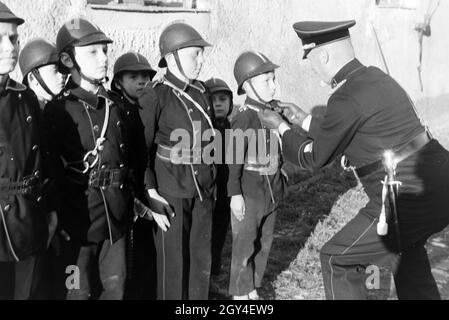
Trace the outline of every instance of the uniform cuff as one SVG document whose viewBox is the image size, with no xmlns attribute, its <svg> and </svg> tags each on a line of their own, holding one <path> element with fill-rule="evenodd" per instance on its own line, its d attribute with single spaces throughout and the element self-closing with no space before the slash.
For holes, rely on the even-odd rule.
<svg viewBox="0 0 449 320">
<path fill-rule="evenodd" d="M 312 115 L 308 115 L 304 120 L 301 126 L 305 131 L 309 132 L 310 127 L 312 119 Z"/>
<path fill-rule="evenodd" d="M 145 172 L 145 180 L 144 182 L 146 190 L 153 189 L 157 189 L 157 185 L 154 173 L 153 172 L 151 169 L 147 168 Z"/>
<path fill-rule="evenodd" d="M 287 123 L 283 122 L 279 125 L 278 130 L 279 134 L 282 136 L 283 136 L 285 132 L 291 129 L 289 125 Z"/>
</svg>

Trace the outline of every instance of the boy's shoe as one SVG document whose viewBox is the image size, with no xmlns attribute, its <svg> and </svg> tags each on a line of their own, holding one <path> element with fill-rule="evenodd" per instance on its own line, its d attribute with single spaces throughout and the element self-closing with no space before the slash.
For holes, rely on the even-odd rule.
<svg viewBox="0 0 449 320">
<path fill-rule="evenodd" d="M 233 296 L 233 300 L 250 300 L 248 295 L 244 295 L 242 296 Z"/>
<path fill-rule="evenodd" d="M 261 300 L 261 299 L 258 294 L 256 289 L 255 289 L 248 294 L 248 299 L 251 300 Z"/>
</svg>

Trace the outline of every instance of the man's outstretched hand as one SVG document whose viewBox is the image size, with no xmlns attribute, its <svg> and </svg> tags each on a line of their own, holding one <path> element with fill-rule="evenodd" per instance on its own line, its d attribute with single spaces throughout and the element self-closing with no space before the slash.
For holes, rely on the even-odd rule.
<svg viewBox="0 0 449 320">
<path fill-rule="evenodd" d="M 303 122 L 307 117 L 309 114 L 307 113 L 298 106 L 292 103 L 288 103 L 280 102 L 278 104 L 281 109 L 282 107 L 284 117 L 292 124 L 299 125 L 297 126 L 302 126 Z"/>
</svg>

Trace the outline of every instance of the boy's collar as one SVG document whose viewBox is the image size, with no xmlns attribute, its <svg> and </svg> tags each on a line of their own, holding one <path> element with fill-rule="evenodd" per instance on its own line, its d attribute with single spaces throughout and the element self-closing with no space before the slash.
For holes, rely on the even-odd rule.
<svg viewBox="0 0 449 320">
<path fill-rule="evenodd" d="M 100 86 L 96 95 L 82 88 L 71 79 L 70 78 L 68 84 L 67 82 L 66 90 L 68 90 L 70 94 L 77 98 L 78 99 L 83 101 L 90 105 L 91 107 L 96 108 L 98 107 L 99 98 L 103 98 L 105 100 L 110 100 L 109 94 L 103 86 Z"/>
<path fill-rule="evenodd" d="M 195 80 L 191 83 L 186 83 L 185 81 L 181 80 L 174 75 L 174 74 L 169 71 L 168 70 L 165 76 L 166 80 L 173 84 L 174 85 L 178 88 L 183 91 L 186 91 L 191 87 L 203 93 L 207 90 L 205 88 L 199 81 Z"/>
<path fill-rule="evenodd" d="M 247 95 L 245 102 L 246 105 L 250 105 L 255 106 L 262 109 L 262 110 L 269 109 L 271 108 L 268 103 L 264 103 L 256 100 L 248 96 Z"/>
</svg>

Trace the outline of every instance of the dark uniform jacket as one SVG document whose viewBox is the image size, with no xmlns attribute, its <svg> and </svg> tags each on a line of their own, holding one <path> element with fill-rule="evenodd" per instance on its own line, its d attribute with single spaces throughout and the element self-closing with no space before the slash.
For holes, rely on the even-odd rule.
<svg viewBox="0 0 449 320">
<path fill-rule="evenodd" d="M 343 152 L 352 166 L 361 167 L 381 159 L 383 152 L 388 149 L 399 148 L 409 142 L 417 135 L 425 130 L 415 112 L 408 95 L 394 80 L 376 67 L 365 67 L 357 60 L 353 60 L 342 69 L 334 78 L 334 83 L 339 83 L 346 80 L 329 98 L 325 119 L 312 119 L 308 137 L 301 140 L 290 139 L 293 135 L 293 131 L 285 134 L 286 145 L 290 146 L 292 142 L 299 147 L 296 151 L 292 148 L 285 149 L 288 158 L 293 159 L 304 168 L 316 170 L 328 164 Z M 312 152 L 302 152 L 309 142 L 313 142 Z M 290 149 L 293 153 L 287 153 Z"/>
<path fill-rule="evenodd" d="M 111 99 L 117 102 L 117 106 L 120 108 L 122 117 L 124 119 L 128 142 L 129 160 L 129 165 L 133 181 L 135 195 L 141 202 L 146 202 L 144 182 L 144 178 L 146 169 L 148 154 L 146 147 L 143 122 L 140 116 L 139 110 L 142 109 L 138 103 L 133 104 L 129 100 L 115 92 L 109 92 Z"/>
<path fill-rule="evenodd" d="M 338 84 L 329 100 L 325 117 L 320 120 L 312 119 L 309 133 L 301 135 L 289 130 L 283 136 L 284 157 L 305 169 L 316 170 L 328 164 L 341 154 L 346 156 L 350 164 L 358 169 L 382 159 L 383 153 L 387 150 L 401 150 L 418 136 L 425 134 L 425 128 L 421 123 L 414 109 L 414 105 L 407 94 L 394 79 L 375 67 L 366 67 L 355 59 L 342 68 L 335 77 L 333 83 Z M 403 184 L 399 187 L 398 210 L 401 232 L 401 237 L 406 244 L 414 243 L 423 239 L 447 225 L 449 217 L 449 154 L 435 139 L 397 164 L 397 179 Z M 382 167 L 360 179 L 371 201 L 364 207 L 361 212 L 373 218 L 379 217 L 382 197 L 382 181 L 386 175 Z"/>
<path fill-rule="evenodd" d="M 271 189 L 274 200 L 278 205 L 284 196 L 285 180 L 281 171 L 282 163 L 281 152 L 281 148 L 278 137 L 271 131 L 263 126 L 258 117 L 257 112 L 250 107 L 265 110 L 267 106 L 249 98 L 247 98 L 244 105 L 240 108 L 239 112 L 232 121 L 231 125 L 232 131 L 239 130 L 251 132 L 243 141 L 244 145 L 239 145 L 238 140 L 228 141 L 227 161 L 229 165 L 228 196 L 241 195 L 257 197 L 259 188 Z M 258 172 L 247 170 L 247 166 L 264 167 L 264 164 L 270 165 L 273 170 L 269 175 L 262 175 Z M 271 149 L 276 145 L 276 150 Z M 231 136 L 227 139 L 231 140 Z"/>
<path fill-rule="evenodd" d="M 192 166 L 188 164 L 177 164 L 164 160 L 157 155 L 157 147 L 162 145 L 170 148 L 176 146 L 180 140 L 178 136 L 174 142 L 170 137 L 175 130 L 183 130 L 188 133 L 190 140 L 189 149 L 193 149 L 194 140 L 198 143 L 199 149 L 202 153 L 204 147 L 210 143 L 211 139 L 205 139 L 208 141 L 200 141 L 202 135 L 206 130 L 211 129 L 209 124 L 204 115 L 186 98 L 164 83 L 158 83 L 152 88 L 148 88 L 139 99 L 139 103 L 142 108 L 139 111 L 144 124 L 146 142 L 149 153 L 149 160 L 145 175 L 145 189 L 156 189 L 160 192 L 179 198 L 191 198 L 198 197 L 200 192 L 202 197 L 215 197 L 215 189 L 216 169 L 214 164 L 207 164 L 200 161 Z M 169 72 L 164 79 L 189 95 L 210 115 L 212 112 L 206 90 L 201 82 L 195 81 L 191 84 L 186 84 Z M 202 127 L 197 129 L 195 140 L 192 121 L 197 122 Z"/>
<path fill-rule="evenodd" d="M 58 185 L 62 200 L 62 206 L 59 217 L 60 227 L 66 231 L 74 240 L 83 243 L 87 241 L 96 243 L 108 239 L 115 241 L 122 237 L 126 229 L 131 211 L 132 200 L 130 184 L 126 177 L 126 172 L 129 167 L 127 148 L 127 140 L 123 129 L 124 122 L 117 104 L 112 101 L 105 89 L 101 86 L 97 95 L 91 94 L 77 85 L 72 81 L 68 82 L 64 97 L 60 100 L 48 104 L 44 111 L 51 154 L 55 168 L 61 160 L 65 168 L 58 173 Z M 88 173 L 82 174 L 83 167 L 83 158 L 86 153 L 94 149 L 96 140 L 101 134 L 105 117 L 106 103 L 110 103 L 110 115 L 103 145 L 99 153 L 99 159 L 93 170 L 122 169 L 124 180 L 120 186 L 102 188 L 95 186 L 89 186 L 88 181 L 92 168 Z"/>
<path fill-rule="evenodd" d="M 217 188 L 217 198 L 226 199 L 227 197 L 227 184 L 229 177 L 229 168 L 226 162 L 226 151 L 227 147 L 225 139 L 222 139 L 221 152 L 221 162 L 217 166 L 217 176 L 216 180 Z M 228 119 L 226 118 L 224 119 L 215 119 L 214 124 L 215 128 L 220 132 L 222 138 L 226 137 L 226 130 L 231 129 L 231 125 Z"/>
<path fill-rule="evenodd" d="M 0 217 L 0 261 L 13 261 L 17 258 L 23 260 L 42 249 L 44 249 L 48 235 L 45 200 L 43 193 L 43 183 L 47 176 L 43 166 L 44 146 L 41 117 L 39 105 L 34 93 L 23 85 L 8 78 L 5 88 L 0 88 L 0 205 L 3 213 Z M 28 185 L 33 186 L 24 194 L 14 194 L 11 189 L 12 184 L 25 180 L 29 180 Z"/>
</svg>

